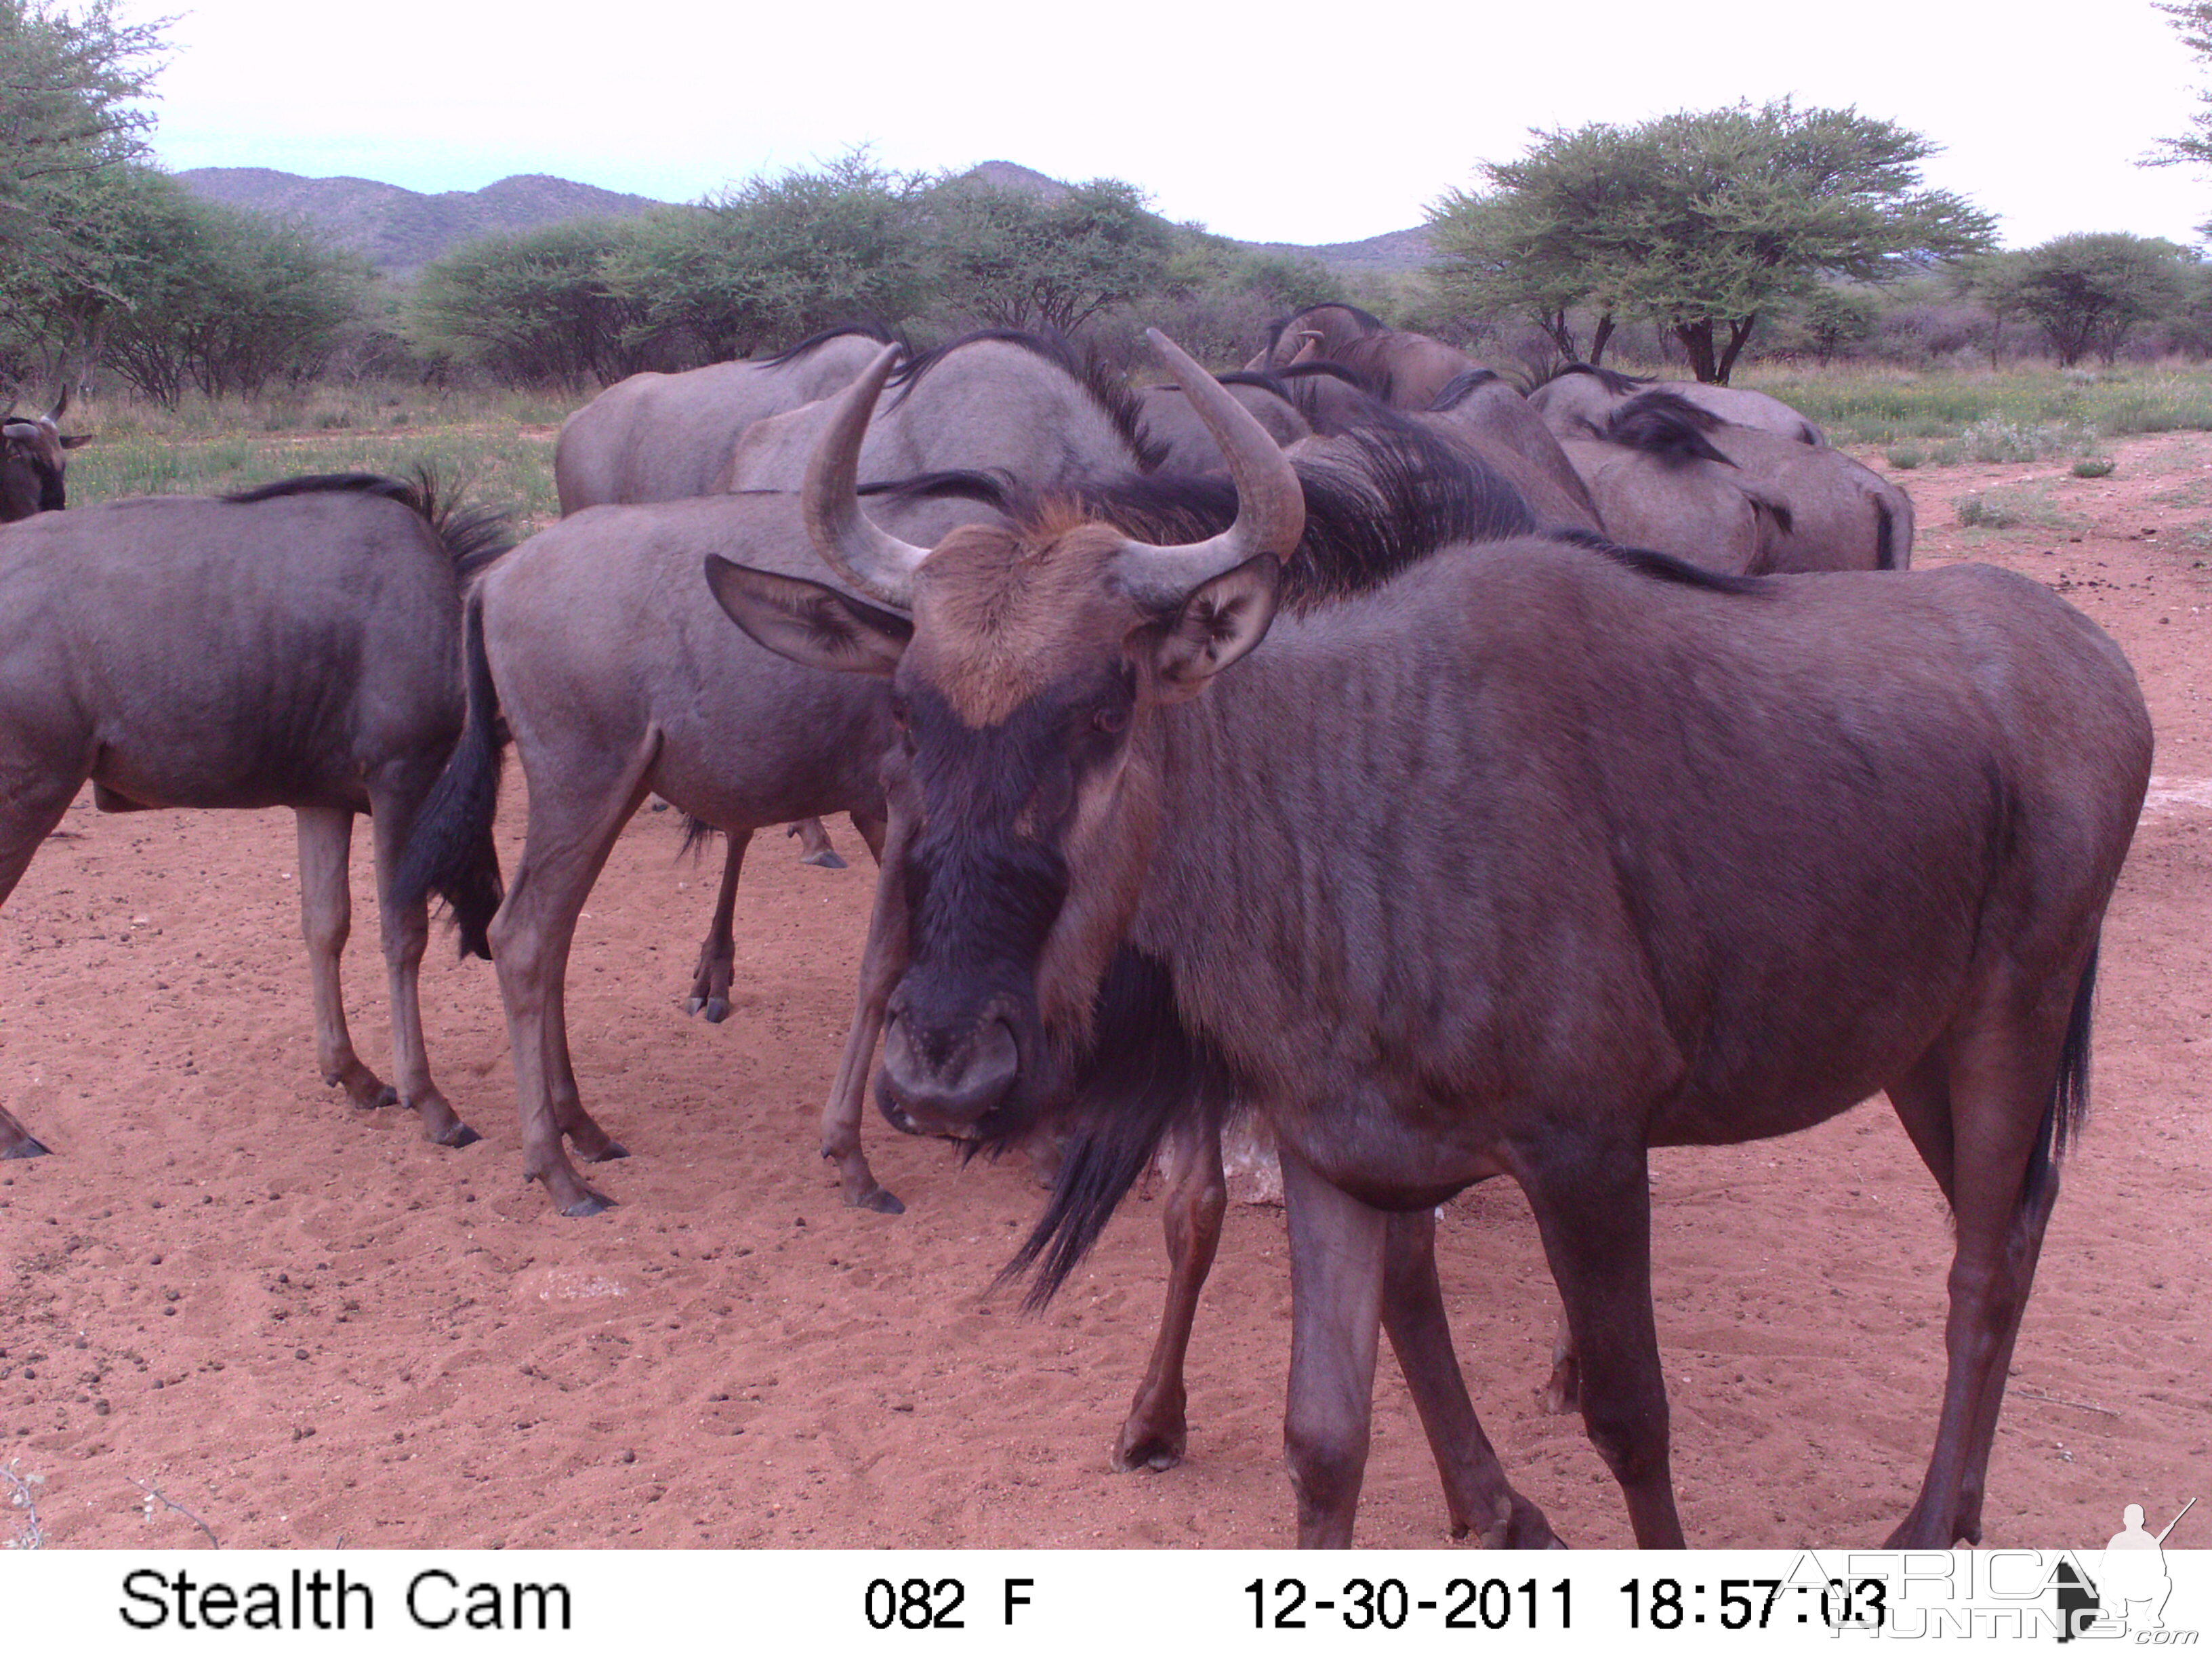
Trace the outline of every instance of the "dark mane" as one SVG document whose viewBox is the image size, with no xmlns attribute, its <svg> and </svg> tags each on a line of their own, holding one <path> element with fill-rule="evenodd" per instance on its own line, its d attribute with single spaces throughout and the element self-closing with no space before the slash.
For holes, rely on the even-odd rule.
<svg viewBox="0 0 2212 1659">
<path fill-rule="evenodd" d="M 1306 530 L 1284 572 L 1283 602 L 1300 611 L 1376 587 L 1447 545 L 1504 539 L 1535 531 L 1534 516 L 1516 489 L 1498 474 L 1437 434 L 1401 418 L 1348 429 L 1334 441 L 1337 452 L 1311 451 L 1293 460 L 1306 499 Z M 1236 488 L 1228 478 L 1152 476 L 1097 485 L 1079 495 L 1079 506 L 1139 539 L 1166 544 L 1197 541 L 1228 527 L 1236 514 Z"/>
<path fill-rule="evenodd" d="M 514 545 L 508 515 L 497 510 L 465 505 L 456 489 L 426 463 L 418 466 L 410 480 L 359 472 L 304 475 L 226 495 L 220 499 L 235 504 L 250 504 L 287 497 L 319 494 L 365 494 L 397 501 L 417 514 L 445 547 L 465 584 Z"/>
<path fill-rule="evenodd" d="M 1065 1124 L 1072 1132 L 1047 1208 L 1017 1254 L 994 1281 L 994 1289 L 1037 1267 L 1024 1305 L 1035 1310 L 1047 1304 L 1096 1243 L 1121 1201 L 1152 1162 L 1164 1139 L 1177 1121 L 1198 1115 L 1224 1119 L 1236 1093 L 1226 1062 L 1209 1042 L 1186 1028 L 1176 1006 L 1168 973 L 1161 963 L 1124 944 L 1108 968 L 1094 1005 L 1092 1044 L 1079 1069 L 1071 1097 L 1046 1121 Z"/>
<path fill-rule="evenodd" d="M 1449 412 L 1478 388 L 1491 382 L 1504 384 L 1504 377 L 1492 368 L 1477 368 L 1461 373 L 1444 386 L 1429 406 L 1428 412 L 1437 413 Z"/>
<path fill-rule="evenodd" d="M 856 493 L 863 498 L 876 496 L 907 501 L 961 499 L 979 502 L 1006 513 L 1014 492 L 1014 482 L 1005 471 L 996 470 L 951 469 L 896 479 L 860 483 Z"/>
<path fill-rule="evenodd" d="M 1761 577 L 1715 572 L 1663 552 L 1613 543 L 1598 532 L 1575 527 L 1560 527 L 1546 532 L 1547 539 L 1581 546 L 1600 553 L 1632 570 L 1650 579 L 1711 592 L 1771 597 L 1776 590 Z"/>
<path fill-rule="evenodd" d="M 892 374 L 886 385 L 892 391 L 890 407 L 902 402 L 921 380 L 954 351 L 988 340 L 1016 346 L 1060 369 L 1082 388 L 1109 420 L 1127 445 L 1133 465 L 1140 471 L 1151 471 L 1165 459 L 1166 447 L 1151 436 L 1143 420 L 1141 399 L 1121 374 L 1091 346 L 1081 348 L 1057 331 L 1038 333 L 995 327 L 975 331 L 917 356 L 909 356 Z"/>
<path fill-rule="evenodd" d="M 1656 384 L 1652 377 L 1638 377 L 1578 362 L 1571 362 L 1562 365 L 1534 383 L 1529 390 L 1571 374 L 1582 374 L 1595 377 L 1607 392 L 1615 396 L 1630 396 L 1639 387 Z"/>
<path fill-rule="evenodd" d="M 785 349 L 768 357 L 757 360 L 758 366 L 765 368 L 781 367 L 806 356 L 821 346 L 833 340 L 852 336 L 860 336 L 884 344 L 905 344 L 902 340 L 878 323 L 852 323 L 836 326 L 817 333 Z"/>
<path fill-rule="evenodd" d="M 1678 466 L 1695 459 L 1735 465 L 1705 434 L 1727 424 L 1718 416 L 1670 391 L 1645 392 L 1613 410 L 1598 433 L 1605 441 L 1650 453 Z"/>
</svg>

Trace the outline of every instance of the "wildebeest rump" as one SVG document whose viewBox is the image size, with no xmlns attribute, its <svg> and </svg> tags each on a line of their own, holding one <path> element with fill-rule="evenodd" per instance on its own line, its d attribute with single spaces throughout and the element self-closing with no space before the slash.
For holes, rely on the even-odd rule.
<svg viewBox="0 0 2212 1659">
<path fill-rule="evenodd" d="M 1763 431 L 1813 447 L 1825 447 L 1828 441 L 1819 426 L 1780 399 L 1753 390 L 1684 381 L 1662 381 L 1571 362 L 1529 391 L 1528 401 L 1562 439 L 1579 433 L 1583 421 L 1600 426 L 1619 404 L 1655 389 L 1673 394 L 1734 424 Z"/>
<path fill-rule="evenodd" d="M 365 1109 L 396 1097 L 353 1051 L 341 1001 L 338 963 L 350 927 L 347 866 L 353 816 L 373 815 L 382 941 L 391 988 L 398 1099 L 421 1114 L 425 1137 L 453 1146 L 475 1139 L 433 1084 L 422 1046 L 416 978 L 428 931 L 423 898 L 398 899 L 392 884 L 401 845 L 461 726 L 459 586 L 504 545 L 498 518 L 440 508 L 428 483 L 337 474 L 294 480 L 225 499 L 150 497 L 38 516 L 0 532 L 0 901 L 5 898 L 88 776 L 102 810 L 291 806 L 299 818 L 301 901 L 313 980 L 318 1053 L 323 1077 Z M 479 951 L 500 894 L 495 855 L 487 835 L 462 844 L 441 890 L 454 906 L 465 948 Z M 43 1150 L 8 1120 L 0 1123 L 0 1157 Z"/>
<path fill-rule="evenodd" d="M 592 506 L 685 499 L 718 489 L 738 439 L 755 422 L 830 395 L 849 382 L 890 338 L 880 329 L 855 325 L 825 331 L 767 358 L 714 364 L 678 374 L 643 373 L 628 377 L 566 418 L 556 444 L 554 471 L 561 511 L 564 516 Z"/>
<path fill-rule="evenodd" d="M 1279 1137 L 1292 1237 L 1293 1338 L 1286 1443 L 1304 1543 L 1348 1542 L 1364 1465 L 1378 1322 L 1389 1324 L 1437 1450 L 1454 1516 L 1500 1542 L 1548 1542 L 1542 1514 L 1507 1482 L 1451 1368 L 1423 1212 L 1475 1180 L 1510 1173 L 1528 1192 L 1580 1354 L 1585 1425 L 1622 1486 L 1639 1543 L 1680 1546 L 1650 1291 L 1647 1147 L 1741 1141 L 1809 1126 L 1885 1089 L 1956 1218 L 1946 1392 L 1927 1476 L 1892 1547 L 1939 1547 L 1981 1537 L 1984 1483 L 2008 1363 L 2068 1143 L 2083 1121 L 2096 941 L 2148 783 L 2152 734 L 2135 678 L 2111 640 L 2039 584 L 1990 568 L 1732 580 L 1631 550 L 1529 541 L 1430 558 L 1368 596 L 1276 621 L 1279 562 L 1298 538 L 1295 475 L 1225 396 L 1210 408 L 1238 461 L 1239 527 L 1207 543 L 1164 550 L 1093 524 L 964 529 L 922 550 L 871 528 L 852 496 L 809 500 L 825 556 L 874 602 L 858 608 L 822 586 L 725 570 L 718 591 L 748 630 L 804 660 L 890 676 L 903 732 L 897 811 L 914 824 L 902 881 L 915 948 L 892 999 L 878 1091 L 896 1121 L 987 1143 L 1018 1133 L 1079 1098 L 1080 1062 L 1116 975 L 1158 984 L 1136 1023 L 1260 1106 Z M 1067 1161 L 1041 1249 L 1100 1224 L 1174 1115 L 1208 1110 L 1222 1084 L 1151 1091 L 1171 1112 L 1108 1116 Z"/>
</svg>

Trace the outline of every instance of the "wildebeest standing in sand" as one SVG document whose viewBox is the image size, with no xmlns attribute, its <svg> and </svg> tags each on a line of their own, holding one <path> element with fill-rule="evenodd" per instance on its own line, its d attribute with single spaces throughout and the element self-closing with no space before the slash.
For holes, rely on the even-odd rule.
<svg viewBox="0 0 2212 1659">
<path fill-rule="evenodd" d="M 0 523 L 20 520 L 39 512 L 65 509 L 67 451 L 91 442 L 88 434 L 61 434 L 58 422 L 67 409 L 68 393 L 65 386 L 52 409 L 42 416 L 16 416 L 12 403 L 0 420 Z"/>
<path fill-rule="evenodd" d="M 145 497 L 34 518 L 0 532 L 0 901 L 4 899 L 88 777 L 101 809 L 293 807 L 298 818 L 301 902 L 312 974 L 321 1075 L 362 1109 L 390 1103 L 396 1096 L 354 1053 L 340 997 L 340 957 L 351 922 L 347 869 L 354 815 L 372 814 L 383 950 L 390 981 L 397 1098 L 421 1114 L 425 1138 L 452 1146 L 475 1139 L 434 1085 L 423 1049 L 416 981 L 428 933 L 424 902 L 396 901 L 391 884 L 403 842 L 461 726 L 459 588 L 466 575 L 503 548 L 497 517 L 441 509 L 428 483 L 337 474 L 291 480 L 228 498 Z M 495 857 L 488 835 L 463 848 L 441 891 L 454 907 L 465 947 L 478 951 L 500 896 Z M 0 1111 L 0 1158 L 46 1150 Z"/>
<path fill-rule="evenodd" d="M 541 1181 L 564 1214 L 592 1215 L 609 1201 L 580 1177 L 561 1146 L 563 1137 L 591 1163 L 625 1155 L 582 1106 L 571 1060 L 563 1006 L 566 967 L 577 918 L 621 830 L 650 793 L 730 836 L 734 866 L 753 830 L 805 817 L 849 812 L 880 859 L 884 854 L 882 758 L 892 744 L 888 699 L 876 684 L 799 667 L 742 638 L 726 623 L 700 573 L 707 553 L 735 550 L 779 569 L 820 573 L 794 495 L 769 490 L 595 511 L 565 520 L 526 541 L 476 585 L 469 599 L 465 644 L 468 720 L 447 774 L 424 808 L 398 884 L 410 899 L 457 879 L 494 822 L 502 745 L 510 734 L 530 787 L 525 847 L 489 934 L 507 1020 L 527 1176 Z M 847 1204 L 896 1213 L 903 1206 L 876 1182 L 860 1146 L 858 1094 L 833 1091 L 824 1120 L 823 1153 L 838 1164 Z M 992 514 L 970 501 L 887 507 L 895 522 L 935 531 Z M 727 998 L 730 964 L 722 963 L 714 994 Z"/>
<path fill-rule="evenodd" d="M 1946 1383 L 1936 1447 L 1893 1547 L 1978 1540 L 1990 1444 L 2068 1139 L 2085 1109 L 2094 964 L 2102 918 L 2142 802 L 2151 758 L 2150 724 L 2132 673 L 2112 641 L 2038 583 L 1988 568 L 1764 579 L 1717 577 L 1655 555 L 1533 540 L 1437 556 L 1384 586 L 1306 618 L 1274 619 L 1279 562 L 1299 535 L 1296 477 L 1226 396 L 1208 404 L 1235 459 L 1240 513 L 1222 536 L 1167 550 L 1094 524 L 967 528 L 927 550 L 870 526 L 851 494 L 809 501 L 825 554 L 868 599 L 735 568 L 720 570 L 722 600 L 754 636 L 823 665 L 890 676 L 908 757 L 897 811 L 914 825 L 904 879 L 915 945 L 891 1005 L 878 1088 L 902 1125 L 989 1143 L 1024 1133 L 1076 1096 L 1085 1053 L 1184 1057 L 1186 1075 L 1219 1074 L 1271 1121 L 1281 1146 L 1292 1252 L 1293 1338 L 1285 1430 L 1302 1543 L 1349 1542 L 1368 1442 L 1378 1322 L 1389 1326 L 1438 1453 L 1451 1512 L 1493 1543 L 1552 1541 L 1540 1511 L 1514 1491 L 1463 1390 L 1435 1291 L 1431 1208 L 1474 1181 L 1510 1174 L 1528 1195 L 1581 1356 L 1581 1408 L 1644 1546 L 1680 1546 L 1650 1298 L 1648 1147 L 1778 1135 L 1833 1115 L 1881 1089 L 1950 1203 L 1956 1224 Z M 1148 1087 L 1168 1113 L 1121 1110 L 1085 1125 L 1034 1249 L 1051 1247 L 1048 1285 L 1140 1172 L 1168 1115 L 1212 1107 L 1227 1087 Z M 1200 372 L 1157 337 L 1188 387 Z"/>
</svg>

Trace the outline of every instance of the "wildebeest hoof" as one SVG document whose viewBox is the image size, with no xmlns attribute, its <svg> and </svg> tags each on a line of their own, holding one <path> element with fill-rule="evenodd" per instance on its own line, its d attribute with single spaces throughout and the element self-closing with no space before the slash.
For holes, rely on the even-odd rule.
<svg viewBox="0 0 2212 1659">
<path fill-rule="evenodd" d="M 847 861 L 832 849 L 824 849 L 818 852 L 807 854 L 802 857 L 801 863 L 827 869 L 840 870 L 849 867 Z"/>
<path fill-rule="evenodd" d="M 1516 1494 L 1498 1498 L 1493 1524 L 1480 1529 L 1480 1540 L 1486 1549 L 1564 1549 L 1568 1547 L 1553 1532 L 1542 1511 L 1534 1504 Z"/>
<path fill-rule="evenodd" d="M 1579 1367 L 1576 1358 L 1570 1356 L 1556 1364 L 1553 1374 L 1539 1394 L 1539 1403 L 1541 1411 L 1553 1415 L 1569 1414 L 1579 1410 Z"/>
<path fill-rule="evenodd" d="M 588 1151 L 578 1147 L 579 1154 L 587 1161 L 595 1163 L 624 1159 L 631 1155 L 624 1144 L 608 1138 L 597 1150 Z"/>
<path fill-rule="evenodd" d="M 614 1206 L 614 1201 L 592 1189 L 586 1189 L 584 1196 L 574 1203 L 564 1207 L 562 1212 L 564 1216 L 574 1218 L 586 1218 L 596 1215 Z"/>
<path fill-rule="evenodd" d="M 1118 1472 L 1133 1472 L 1141 1468 L 1160 1473 L 1178 1465 L 1184 1458 L 1188 1431 L 1182 1427 L 1158 1428 L 1133 1419 L 1123 1426 L 1114 1454 L 1113 1463 Z"/>
<path fill-rule="evenodd" d="M 731 1011 L 731 1005 L 726 997 L 715 996 L 707 1000 L 701 1012 L 704 1019 L 710 1024 L 718 1024 L 727 1018 Z"/>
<path fill-rule="evenodd" d="M 8 1146 L 4 1151 L 0 1151 L 0 1160 L 22 1159 L 51 1155 L 51 1149 L 34 1139 L 26 1136 Z"/>
<path fill-rule="evenodd" d="M 483 1137 L 465 1122 L 456 1122 L 453 1127 L 434 1139 L 434 1143 L 450 1149 L 458 1150 L 477 1143 Z"/>
<path fill-rule="evenodd" d="M 888 1215 L 897 1215 L 904 1213 L 906 1207 L 902 1200 L 886 1188 L 878 1186 L 850 1202 L 852 1206 Z"/>
</svg>

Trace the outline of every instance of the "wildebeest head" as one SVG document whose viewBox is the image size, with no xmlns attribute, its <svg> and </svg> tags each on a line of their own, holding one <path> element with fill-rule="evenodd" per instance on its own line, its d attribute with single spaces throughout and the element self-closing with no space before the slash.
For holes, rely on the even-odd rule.
<svg viewBox="0 0 2212 1659">
<path fill-rule="evenodd" d="M 1238 495 L 1236 522 L 1218 535 L 1179 547 L 1146 544 L 1072 507 L 1042 512 L 1029 525 L 963 526 L 930 550 L 896 541 L 865 518 L 854 487 L 861 437 L 891 357 L 888 352 L 845 393 L 809 469 L 803 504 L 817 549 L 852 586 L 886 609 L 855 601 L 827 586 L 709 559 L 707 575 L 724 608 L 755 640 L 803 663 L 890 677 L 901 742 L 885 778 L 911 834 L 902 871 L 911 963 L 890 1002 L 878 1097 L 900 1127 L 993 1140 L 1017 1133 L 1056 1100 L 1085 1042 L 1097 988 L 1135 911 L 1158 817 L 1146 739 L 1158 708 L 1193 696 L 1262 640 L 1275 611 L 1281 565 L 1299 543 L 1306 512 L 1297 475 L 1261 426 L 1195 363 L 1155 331 L 1151 336 L 1227 456 Z"/>
<path fill-rule="evenodd" d="M 66 451 L 90 441 L 86 434 L 61 435 L 58 424 L 68 404 L 66 386 L 51 410 L 43 416 L 16 416 L 11 402 L 6 413 L 0 413 L 0 522 L 14 521 L 42 511 L 61 510 L 66 507 Z"/>
</svg>

